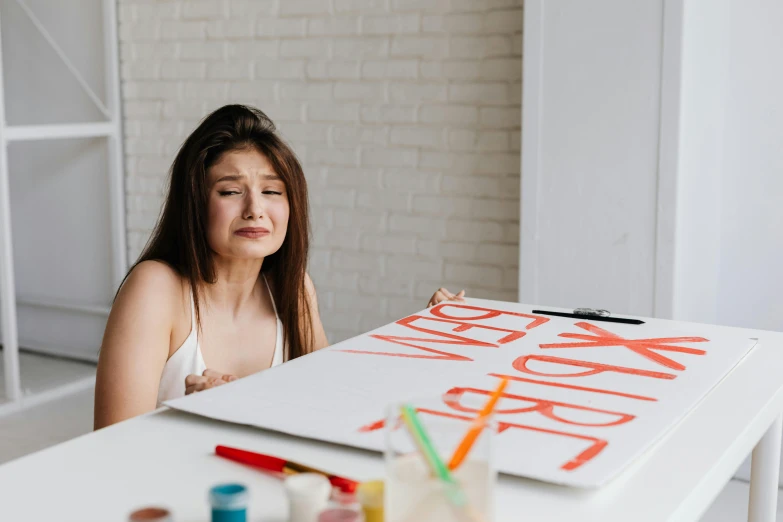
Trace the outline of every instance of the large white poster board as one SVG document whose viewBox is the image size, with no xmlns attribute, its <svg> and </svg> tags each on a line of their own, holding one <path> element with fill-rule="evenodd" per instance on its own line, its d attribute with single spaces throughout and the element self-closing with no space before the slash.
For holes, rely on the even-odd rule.
<svg viewBox="0 0 783 522">
<path fill-rule="evenodd" d="M 420 413 L 464 418 L 467 424 L 504 375 L 512 379 L 499 403 L 495 419 L 500 430 L 495 442 L 496 464 L 501 472 L 579 487 L 597 487 L 615 476 L 685 416 L 752 348 L 756 341 L 741 337 L 728 328 L 653 320 L 637 325 L 582 320 L 532 314 L 533 306 L 468 298 L 464 304 L 442 304 L 357 337 L 267 371 L 210 390 L 165 403 L 174 408 L 225 421 L 251 425 L 304 437 L 382 451 L 384 406 L 412 397 L 445 395 L 441 409 Z"/>
</svg>

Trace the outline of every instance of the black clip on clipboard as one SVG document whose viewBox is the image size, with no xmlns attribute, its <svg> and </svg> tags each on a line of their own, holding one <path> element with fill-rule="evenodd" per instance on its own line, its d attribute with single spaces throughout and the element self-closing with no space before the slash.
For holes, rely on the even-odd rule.
<svg viewBox="0 0 783 522">
<path fill-rule="evenodd" d="M 578 308 L 571 313 L 551 311 L 541 310 L 533 310 L 532 313 L 537 314 L 571 318 L 595 321 L 600 321 L 638 325 L 645 324 L 643 320 L 618 317 L 611 316 L 609 311 L 600 309 Z"/>
</svg>

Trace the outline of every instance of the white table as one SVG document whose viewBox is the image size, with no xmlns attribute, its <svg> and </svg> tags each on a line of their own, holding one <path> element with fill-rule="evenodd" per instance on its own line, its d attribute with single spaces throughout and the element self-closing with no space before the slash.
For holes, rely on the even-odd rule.
<svg viewBox="0 0 783 522">
<path fill-rule="evenodd" d="M 158 504 L 171 508 L 177 522 L 208 521 L 210 516 L 205 494 L 214 483 L 239 481 L 248 485 L 251 493 L 250 521 L 285 522 L 288 507 L 278 480 L 213 455 L 215 445 L 222 444 L 273 454 L 336 471 L 361 480 L 383 476 L 382 458 L 378 454 L 205 419 L 165 409 L 145 415 L 0 466 L 0 519 L 12 521 L 125 521 L 129 512 L 140 506 Z M 773 522 L 776 508 L 783 394 L 783 333 L 744 331 L 763 342 L 704 399 L 695 410 L 622 475 L 601 489 L 588 491 L 566 488 L 514 477 L 500 476 L 496 498 L 496 522 L 549 521 L 653 522 L 698 520 L 752 449 L 754 458 L 749 519 L 753 522 Z"/>
</svg>

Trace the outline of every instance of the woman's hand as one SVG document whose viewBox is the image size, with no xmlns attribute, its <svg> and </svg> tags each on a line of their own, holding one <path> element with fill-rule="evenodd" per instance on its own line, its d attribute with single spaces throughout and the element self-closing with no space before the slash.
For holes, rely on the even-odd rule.
<svg viewBox="0 0 783 522">
<path fill-rule="evenodd" d="M 186 377 L 185 382 L 186 389 L 185 392 L 186 395 L 196 392 L 201 391 L 222 385 L 237 379 L 237 377 L 229 374 L 225 374 L 212 370 L 206 369 L 202 375 L 191 374 Z"/>
<path fill-rule="evenodd" d="M 461 290 L 457 295 L 453 294 L 445 288 L 439 288 L 435 293 L 430 300 L 427 306 L 427 308 L 431 307 L 440 303 L 444 301 L 457 301 L 464 302 L 465 291 Z"/>
</svg>

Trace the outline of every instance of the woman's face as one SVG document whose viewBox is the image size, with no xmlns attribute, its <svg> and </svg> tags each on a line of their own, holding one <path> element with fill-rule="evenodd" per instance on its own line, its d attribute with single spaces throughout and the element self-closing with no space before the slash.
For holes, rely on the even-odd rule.
<svg viewBox="0 0 783 522">
<path fill-rule="evenodd" d="M 208 244 L 215 253 L 225 258 L 255 259 L 263 258 L 276 252 L 281 246 L 285 238 L 289 215 L 289 203 L 284 183 L 265 156 L 253 148 L 225 152 L 207 172 L 207 181 L 209 189 L 208 206 Z"/>
</svg>

